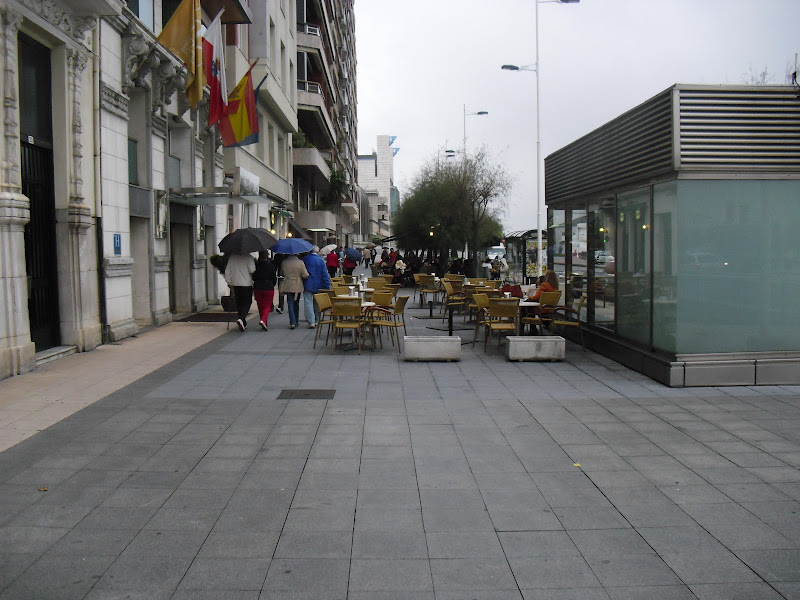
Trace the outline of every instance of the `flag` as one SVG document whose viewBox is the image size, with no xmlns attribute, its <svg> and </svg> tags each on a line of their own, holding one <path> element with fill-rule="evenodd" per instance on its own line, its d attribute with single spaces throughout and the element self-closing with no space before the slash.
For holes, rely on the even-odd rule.
<svg viewBox="0 0 800 600">
<path fill-rule="evenodd" d="M 253 90 L 252 71 L 255 61 L 253 64 L 228 97 L 228 109 L 220 120 L 218 126 L 224 147 L 241 146 L 257 143 L 259 139 L 259 130 L 256 99 L 257 89 Z"/>
<path fill-rule="evenodd" d="M 205 77 L 210 87 L 209 114 L 208 126 L 211 126 L 222 118 L 228 103 L 228 97 L 223 49 L 224 46 L 220 18 L 222 11 L 219 12 L 207 29 L 203 37 L 203 53 Z"/>
<path fill-rule="evenodd" d="M 202 17 L 200 0 L 182 0 L 170 19 L 159 35 L 157 41 L 176 55 L 187 68 L 186 93 L 189 101 L 193 108 L 197 108 L 197 103 L 202 99 L 205 77 L 202 61 L 202 39 L 201 35 Z"/>
</svg>

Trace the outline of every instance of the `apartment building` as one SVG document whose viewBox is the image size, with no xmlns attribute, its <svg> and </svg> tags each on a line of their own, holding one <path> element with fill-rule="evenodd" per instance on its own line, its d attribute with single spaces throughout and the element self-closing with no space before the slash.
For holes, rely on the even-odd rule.
<svg viewBox="0 0 800 600">
<path fill-rule="evenodd" d="M 358 191 L 355 184 L 358 180 L 356 90 L 355 26 L 352 0 L 296 0 L 297 24 L 297 108 L 298 132 L 293 141 L 294 174 L 293 206 L 297 222 L 312 235 L 316 243 L 321 246 L 329 242 L 350 244 L 357 233 L 360 216 Z"/>
</svg>

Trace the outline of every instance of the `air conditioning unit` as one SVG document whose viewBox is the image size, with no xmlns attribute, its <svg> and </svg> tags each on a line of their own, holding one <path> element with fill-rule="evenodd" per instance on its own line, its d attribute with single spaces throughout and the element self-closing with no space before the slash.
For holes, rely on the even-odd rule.
<svg viewBox="0 0 800 600">
<path fill-rule="evenodd" d="M 322 94 L 321 84 L 314 82 L 308 82 L 307 85 L 307 91 L 310 92 L 315 93 Z"/>
<path fill-rule="evenodd" d="M 321 31 L 319 27 L 314 25 L 310 25 L 306 24 L 305 29 L 308 34 L 317 36 L 321 36 Z"/>
</svg>

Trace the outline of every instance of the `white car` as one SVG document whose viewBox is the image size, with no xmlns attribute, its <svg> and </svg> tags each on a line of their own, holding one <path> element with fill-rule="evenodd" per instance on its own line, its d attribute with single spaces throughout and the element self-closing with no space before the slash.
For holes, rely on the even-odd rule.
<svg viewBox="0 0 800 600">
<path fill-rule="evenodd" d="M 616 258 L 607 251 L 599 250 L 595 252 L 595 263 L 601 265 L 605 264 L 609 262 L 613 262 Z"/>
</svg>

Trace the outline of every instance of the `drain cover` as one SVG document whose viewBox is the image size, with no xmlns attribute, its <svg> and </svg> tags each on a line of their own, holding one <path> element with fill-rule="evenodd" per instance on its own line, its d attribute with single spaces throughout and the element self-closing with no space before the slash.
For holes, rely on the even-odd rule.
<svg viewBox="0 0 800 600">
<path fill-rule="evenodd" d="M 329 389 L 283 389 L 278 396 L 278 399 L 332 399 L 335 394 L 335 390 Z"/>
</svg>

